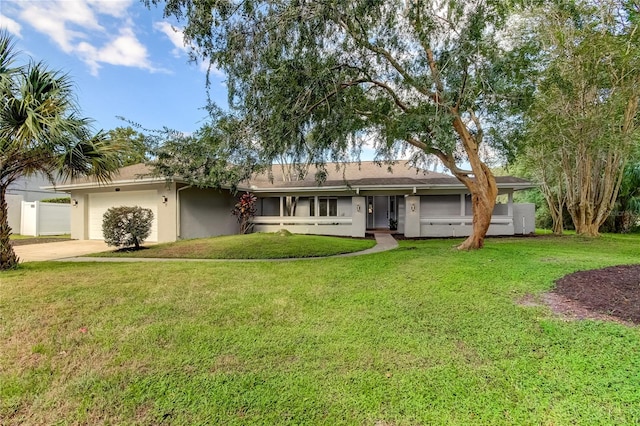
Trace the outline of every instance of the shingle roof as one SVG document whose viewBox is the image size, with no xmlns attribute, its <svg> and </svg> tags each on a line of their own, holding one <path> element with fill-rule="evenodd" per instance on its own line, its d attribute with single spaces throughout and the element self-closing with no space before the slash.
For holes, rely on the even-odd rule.
<svg viewBox="0 0 640 426">
<path fill-rule="evenodd" d="M 409 167 L 406 163 L 399 162 L 391 166 L 371 162 L 363 162 L 359 163 L 348 163 L 340 164 L 337 169 L 335 163 L 326 164 L 327 177 L 325 181 L 319 182 L 315 179 L 316 168 L 312 167 L 304 179 L 291 181 L 278 180 L 278 171 L 274 165 L 273 181 L 269 181 L 269 176 L 264 173 L 257 176 L 249 182 L 249 188 L 265 190 L 270 189 L 338 187 L 348 185 L 354 187 L 365 186 L 369 187 L 380 186 L 416 186 L 427 185 L 460 186 L 464 185 L 457 178 L 443 173 L 421 170 Z M 497 184 L 512 184 L 525 185 L 530 183 L 526 180 L 509 176 L 496 177 Z"/>
<path fill-rule="evenodd" d="M 131 181 L 150 177 L 151 169 L 146 165 L 142 163 L 132 165 L 120 168 L 112 177 L 113 182 L 124 181 Z M 69 184 L 73 185 L 82 184 L 96 184 L 96 179 L 92 177 L 84 177 L 82 178 L 75 179 L 69 182 L 65 182 L 64 185 Z"/>
<path fill-rule="evenodd" d="M 249 185 L 260 189 L 273 188 L 320 187 L 353 185 L 398 185 L 402 184 L 411 185 L 418 183 L 426 179 L 449 178 L 450 176 L 440 173 L 411 168 L 400 162 L 393 165 L 387 165 L 374 162 L 362 162 L 358 163 L 327 163 L 324 170 L 311 166 L 305 178 L 300 180 L 282 181 L 281 173 L 278 166 L 274 164 L 272 172 L 273 179 L 271 181 L 268 173 L 261 173 L 250 180 Z M 322 171 L 326 173 L 325 180 L 320 182 L 316 180 L 316 174 Z"/>
<path fill-rule="evenodd" d="M 402 162 L 389 165 L 368 161 L 357 163 L 327 163 L 324 170 L 326 174 L 325 180 L 321 182 L 316 181 L 316 174 L 319 170 L 315 166 L 311 166 L 304 179 L 289 181 L 283 181 L 281 171 L 278 165 L 274 165 L 271 173 L 265 172 L 254 176 L 251 180 L 240 185 L 251 190 L 271 191 L 280 189 L 338 187 L 352 186 L 350 187 L 419 186 L 426 185 L 463 186 L 455 177 L 446 174 L 413 168 Z M 125 181 L 147 180 L 151 178 L 151 168 L 142 163 L 121 168 L 113 177 L 113 185 Z M 526 180 L 509 176 L 496 177 L 496 183 L 506 185 L 510 184 L 523 185 L 530 184 Z M 97 182 L 91 178 L 81 178 L 65 184 L 75 186 L 85 184 L 92 187 Z M 152 181 L 162 181 L 164 178 L 156 178 Z"/>
</svg>

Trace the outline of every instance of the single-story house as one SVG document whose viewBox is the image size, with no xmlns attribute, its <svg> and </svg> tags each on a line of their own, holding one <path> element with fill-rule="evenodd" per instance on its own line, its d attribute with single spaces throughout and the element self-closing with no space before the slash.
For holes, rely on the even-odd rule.
<svg viewBox="0 0 640 426">
<path fill-rule="evenodd" d="M 294 233 L 363 237 L 373 230 L 394 230 L 408 237 L 458 237 L 470 235 L 472 227 L 471 198 L 465 186 L 452 176 L 440 173 L 418 170 L 399 163 L 391 167 L 371 162 L 326 165 L 326 179 L 320 183 L 315 180 L 315 170 L 311 169 L 305 179 L 284 180 L 278 177 L 278 166 L 274 166 L 273 177 L 266 174 L 257 175 L 239 186 L 239 191 L 250 191 L 258 197 L 257 213 L 253 220 L 255 232 L 270 232 L 285 228 Z M 140 164 L 122 168 L 112 182 L 103 185 L 88 179 L 57 185 L 57 189 L 70 193 L 72 209 L 72 239 L 102 239 L 102 216 L 107 209 L 114 206 L 135 205 L 150 208 L 154 214 L 152 233 L 148 240 L 160 242 L 238 233 L 237 218 L 230 213 L 238 198 L 226 190 L 195 188 L 179 178 L 169 179 L 150 177 L 148 168 Z M 531 183 L 519 178 L 504 176 L 496 178 L 499 191 L 499 200 L 493 214 L 489 235 L 503 235 L 526 234 L 534 231 L 534 205 L 513 203 L 514 191 L 533 187 Z"/>
</svg>

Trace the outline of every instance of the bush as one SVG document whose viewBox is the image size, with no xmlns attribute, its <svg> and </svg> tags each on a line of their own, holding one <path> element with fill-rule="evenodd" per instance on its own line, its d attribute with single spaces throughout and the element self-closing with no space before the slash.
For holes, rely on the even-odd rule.
<svg viewBox="0 0 640 426">
<path fill-rule="evenodd" d="M 150 235 L 153 218 L 153 213 L 150 209 L 137 206 L 131 207 L 122 206 L 108 209 L 103 216 L 103 223 L 102 227 L 104 239 L 109 246 L 122 247 L 126 247 L 135 246 L 136 250 L 140 248 L 140 244 Z"/>
<path fill-rule="evenodd" d="M 251 229 L 253 225 L 250 221 L 256 214 L 256 209 L 257 197 L 251 193 L 247 192 L 239 198 L 232 211 L 232 214 L 236 216 L 240 225 L 240 234 L 247 234 Z"/>
<path fill-rule="evenodd" d="M 55 198 L 51 198 L 39 200 L 42 202 L 51 203 L 66 204 L 70 204 L 70 197 L 59 197 Z"/>
</svg>

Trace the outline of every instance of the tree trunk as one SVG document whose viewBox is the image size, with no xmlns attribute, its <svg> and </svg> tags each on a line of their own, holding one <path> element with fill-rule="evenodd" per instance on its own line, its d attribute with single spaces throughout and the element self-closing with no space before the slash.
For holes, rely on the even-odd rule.
<svg viewBox="0 0 640 426">
<path fill-rule="evenodd" d="M 6 187 L 0 185 L 0 270 L 8 270 L 17 268 L 19 259 L 17 257 L 10 242 L 11 229 L 8 223 L 8 209 L 6 201 Z"/>
<path fill-rule="evenodd" d="M 484 245 L 484 240 L 490 225 L 498 191 L 494 176 L 486 165 L 483 171 L 485 176 L 479 180 L 477 175 L 472 185 L 468 186 L 472 198 L 473 220 L 473 227 L 471 235 L 457 247 L 460 250 L 481 249 Z"/>
<path fill-rule="evenodd" d="M 459 171 L 452 160 L 451 162 L 453 167 L 449 167 L 457 178 L 468 188 L 472 198 L 473 226 L 471 235 L 456 248 L 462 250 L 481 249 L 484 245 L 484 240 L 489 228 L 498 193 L 497 185 L 493 174 L 489 168 L 480 158 L 478 150 L 481 135 L 473 137 L 457 112 L 453 122 L 454 129 L 459 135 L 473 173 L 473 177 Z M 478 133 L 481 133 L 479 121 L 472 112 L 472 118 L 478 128 Z"/>
<path fill-rule="evenodd" d="M 561 215 L 559 218 L 553 217 L 552 216 L 553 221 L 552 230 L 553 235 L 560 236 L 562 236 L 564 231 L 563 223 L 563 219 Z"/>
<path fill-rule="evenodd" d="M 576 227 L 576 232 L 578 235 L 590 237 L 597 237 L 600 235 L 599 232 L 600 225 L 595 223 L 582 223 Z"/>
</svg>

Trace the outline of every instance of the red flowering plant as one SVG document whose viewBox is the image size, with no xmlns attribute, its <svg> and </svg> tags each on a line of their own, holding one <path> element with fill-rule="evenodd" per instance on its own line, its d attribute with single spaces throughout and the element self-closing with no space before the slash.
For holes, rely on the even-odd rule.
<svg viewBox="0 0 640 426">
<path fill-rule="evenodd" d="M 235 205 L 232 214 L 237 217 L 238 221 L 240 224 L 240 233 L 245 234 L 249 232 L 253 225 L 249 220 L 256 215 L 256 207 L 257 197 L 251 193 L 247 192 L 240 197 L 238 202 Z"/>
</svg>

